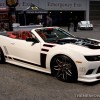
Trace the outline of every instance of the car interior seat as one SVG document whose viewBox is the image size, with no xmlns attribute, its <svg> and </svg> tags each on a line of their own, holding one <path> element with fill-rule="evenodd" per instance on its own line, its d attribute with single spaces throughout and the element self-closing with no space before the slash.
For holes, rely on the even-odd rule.
<svg viewBox="0 0 100 100">
<path fill-rule="evenodd" d="M 10 38 L 16 38 L 16 35 L 12 32 L 7 32 L 7 34 L 8 34 Z"/>
<path fill-rule="evenodd" d="M 43 32 L 39 31 L 38 33 L 39 35 L 42 39 L 46 39 L 47 38 L 45 34 Z"/>
</svg>

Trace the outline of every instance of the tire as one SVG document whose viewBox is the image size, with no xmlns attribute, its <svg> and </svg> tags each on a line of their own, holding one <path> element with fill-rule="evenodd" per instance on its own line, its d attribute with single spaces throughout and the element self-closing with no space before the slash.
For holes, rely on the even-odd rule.
<svg viewBox="0 0 100 100">
<path fill-rule="evenodd" d="M 0 49 L 0 64 L 1 64 L 5 63 L 5 59 L 2 49 Z"/>
<path fill-rule="evenodd" d="M 54 76 L 58 79 L 65 82 L 76 82 L 78 78 L 77 68 L 76 67 L 74 63 L 68 56 L 63 55 L 59 55 L 55 57 L 54 57 L 51 62 L 51 71 Z"/>
</svg>

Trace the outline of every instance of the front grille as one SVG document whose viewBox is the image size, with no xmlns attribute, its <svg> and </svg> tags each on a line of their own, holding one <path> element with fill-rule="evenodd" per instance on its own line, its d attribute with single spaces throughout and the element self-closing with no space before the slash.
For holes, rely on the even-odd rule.
<svg viewBox="0 0 100 100">
<path fill-rule="evenodd" d="M 100 55 L 96 55 L 92 56 L 83 56 L 85 57 L 87 61 L 100 61 Z"/>
</svg>

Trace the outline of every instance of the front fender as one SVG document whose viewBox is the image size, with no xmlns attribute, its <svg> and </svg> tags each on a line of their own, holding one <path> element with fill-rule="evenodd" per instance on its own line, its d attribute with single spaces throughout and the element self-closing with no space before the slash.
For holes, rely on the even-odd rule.
<svg viewBox="0 0 100 100">
<path fill-rule="evenodd" d="M 55 55 L 59 55 L 62 54 L 60 55 L 65 55 L 69 57 L 71 60 L 72 58 L 72 60 L 77 68 L 78 72 L 80 69 L 81 68 L 82 68 L 86 61 L 86 60 L 82 54 L 76 51 L 68 49 L 53 49 L 49 51 L 47 55 L 46 64 L 47 68 L 51 71 L 50 67 L 51 69 L 51 66 L 50 65 L 53 57 L 57 56 Z M 82 63 L 82 64 L 80 63 L 81 61 Z M 84 65 L 85 66 L 87 65 Z"/>
</svg>

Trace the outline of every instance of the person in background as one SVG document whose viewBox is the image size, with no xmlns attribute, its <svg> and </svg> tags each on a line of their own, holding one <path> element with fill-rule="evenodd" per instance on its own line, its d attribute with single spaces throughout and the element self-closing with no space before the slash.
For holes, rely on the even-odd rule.
<svg viewBox="0 0 100 100">
<path fill-rule="evenodd" d="M 71 24 L 72 20 L 72 18 L 69 18 L 68 23 L 68 31 L 70 31 Z"/>
<path fill-rule="evenodd" d="M 51 19 L 50 15 L 47 15 L 47 27 L 52 26 L 52 17 Z"/>
<path fill-rule="evenodd" d="M 46 27 L 47 25 L 47 16 L 43 16 L 42 23 L 43 27 Z"/>
<path fill-rule="evenodd" d="M 5 29 L 5 25 L 2 21 L 0 24 L 0 31 L 7 31 Z"/>
<path fill-rule="evenodd" d="M 37 15 L 36 21 L 35 24 L 41 25 L 42 24 L 41 20 L 42 22 L 42 15 Z"/>
<path fill-rule="evenodd" d="M 77 32 L 78 20 L 76 15 L 73 20 L 74 28 L 74 32 Z"/>
</svg>

